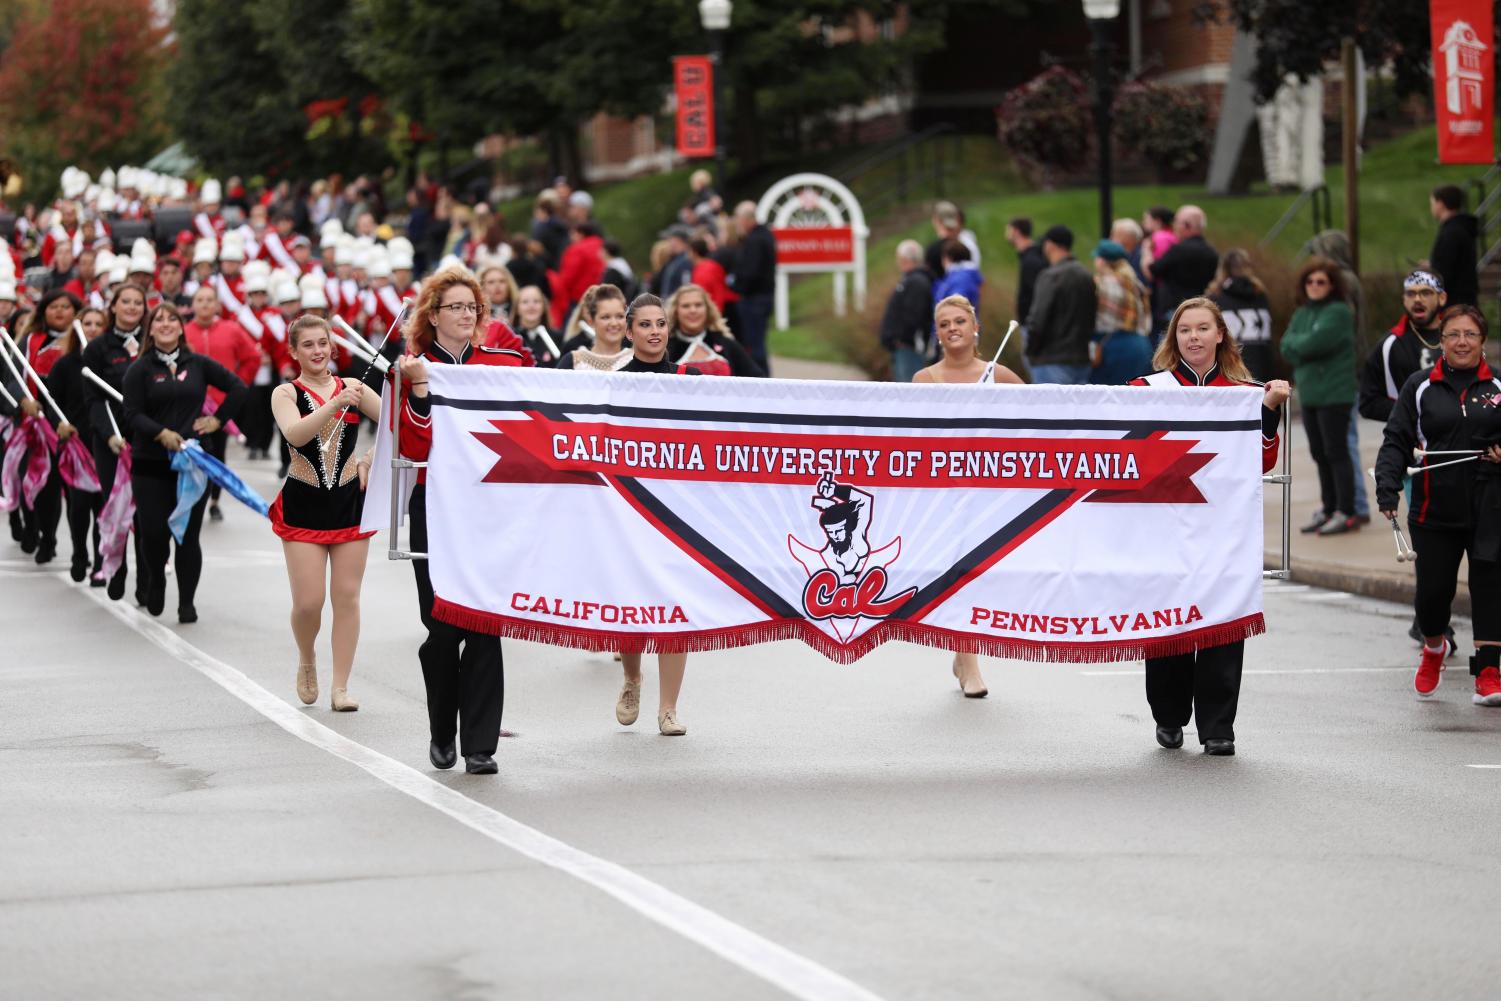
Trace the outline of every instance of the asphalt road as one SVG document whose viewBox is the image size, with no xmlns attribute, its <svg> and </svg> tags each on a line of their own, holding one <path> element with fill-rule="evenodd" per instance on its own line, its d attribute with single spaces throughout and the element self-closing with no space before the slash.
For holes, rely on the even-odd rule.
<svg viewBox="0 0 1501 1001">
<path fill-rule="evenodd" d="M 848 668 L 832 665 L 795 642 L 692 657 L 680 710 L 690 735 L 672 740 L 654 733 L 655 672 L 649 658 L 642 722 L 626 730 L 612 719 L 620 669 L 609 657 L 507 641 L 507 707 L 498 778 L 434 772 L 429 765 L 411 568 L 373 552 L 364 593 L 364 632 L 352 691 L 364 708 L 338 716 L 319 706 L 296 702 L 284 569 L 267 524 L 239 507 L 206 528 L 199 624 L 179 627 L 170 611 L 159 621 L 29 563 L 6 538 L 0 550 L 0 951 L 0 997 L 11 998 L 1024 998 L 1494 998 L 1498 974 L 1492 856 L 1501 822 L 1501 711 L 1471 706 L 1463 650 L 1434 702 L 1413 699 L 1406 608 L 1295 586 L 1268 587 L 1269 635 L 1250 641 L 1235 759 L 1157 748 L 1137 666 L 984 662 L 991 698 L 963 700 L 940 652 L 892 644 Z M 249 476 L 270 497 L 270 463 Z"/>
</svg>

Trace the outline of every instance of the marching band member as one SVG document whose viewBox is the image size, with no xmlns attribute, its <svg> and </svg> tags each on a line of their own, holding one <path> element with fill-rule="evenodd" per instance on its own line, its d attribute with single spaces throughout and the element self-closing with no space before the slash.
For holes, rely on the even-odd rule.
<svg viewBox="0 0 1501 1001">
<path fill-rule="evenodd" d="M 107 322 L 102 310 L 86 309 L 79 313 L 74 333 L 81 328 L 83 337 L 81 344 L 75 336 L 73 349 L 58 357 L 46 379 L 50 392 L 65 416 L 69 418 L 81 443 L 92 453 L 97 446 L 92 423 L 88 418 L 90 409 L 86 381 L 82 373 L 84 349 L 102 334 Z M 66 516 L 72 548 L 70 575 L 75 582 L 82 582 L 102 566 L 97 520 L 106 496 L 100 492 L 80 489 L 63 483 Z"/>
<path fill-rule="evenodd" d="M 1414 475 L 1407 517 L 1416 559 L 1416 610 L 1424 645 L 1413 684 L 1419 698 L 1430 698 L 1438 688 L 1448 650 L 1445 638 L 1461 558 L 1467 558 L 1476 654 L 1471 659 L 1474 704 L 1501 707 L 1501 529 L 1501 383 L 1484 358 L 1483 344 L 1489 329 L 1481 312 L 1471 305 L 1455 305 L 1443 311 L 1440 341 L 1443 354 L 1430 371 L 1413 373 L 1403 384 L 1387 425 L 1376 465 L 1378 508 L 1390 520 L 1395 521 L 1403 479 L 1417 449 L 1424 450 L 1421 473 Z M 1477 462 L 1436 453 L 1468 452 Z"/>
<path fill-rule="evenodd" d="M 235 374 L 239 381 L 247 384 L 254 380 L 261 363 L 261 351 L 255 339 L 235 320 L 223 318 L 220 294 L 212 284 L 204 284 L 195 292 L 192 301 L 193 319 L 185 325 L 184 339 L 195 354 L 207 356 Z M 222 425 L 232 419 L 232 415 L 222 419 L 216 427 L 201 436 L 204 451 L 223 462 L 226 456 L 227 434 Z M 218 503 L 221 493 L 219 484 L 209 484 L 209 518 L 216 523 L 224 518 Z M 208 403 L 219 406 L 224 395 L 221 388 L 211 383 L 207 390 Z"/>
<path fill-rule="evenodd" d="M 193 254 L 191 264 L 191 277 L 185 284 L 184 292 L 191 298 L 199 288 L 212 282 L 218 253 L 217 242 L 211 239 L 201 238 L 193 243 Z"/>
<path fill-rule="evenodd" d="M 1146 694 L 1156 722 L 1156 739 L 1163 748 L 1176 749 L 1183 745 L 1183 728 L 1192 716 L 1196 718 L 1200 742 L 1208 755 L 1223 756 L 1235 754 L 1233 723 L 1237 712 L 1245 642 L 1239 640 L 1182 654 L 1146 658 Z M 1251 378 L 1217 305 L 1206 297 L 1188 299 L 1177 307 L 1153 358 L 1155 373 L 1132 381 L 1135 386 L 1235 387 L 1259 385 Z M 1271 470 L 1277 460 L 1279 413 L 1291 390 L 1283 379 L 1265 383 L 1262 410 L 1262 474 Z"/>
<path fill-rule="evenodd" d="M 148 314 L 139 356 L 127 371 L 123 382 L 124 410 L 131 437 L 133 488 L 142 558 L 137 567 L 148 613 L 158 617 L 165 607 L 166 565 L 171 537 L 169 519 L 176 505 L 178 475 L 170 466 L 171 453 L 182 449 L 187 439 L 221 433 L 224 422 L 233 418 L 245 401 L 247 386 L 212 357 L 193 352 L 176 309 L 164 304 Z M 178 620 L 184 624 L 198 621 L 194 600 L 203 562 L 199 538 L 208 492 L 194 505 L 181 543 L 176 546 L 174 565 L 178 591 Z M 204 405 L 210 388 L 224 395 L 214 415 L 204 415 Z"/>
<path fill-rule="evenodd" d="M 686 371 L 668 357 L 670 335 L 666 310 L 658 296 L 645 293 L 633 300 L 626 314 L 626 326 L 631 339 L 630 360 L 616 371 L 664 374 L 678 374 Z M 677 717 L 677 702 L 685 676 L 687 654 L 662 652 L 657 655 L 659 670 L 659 699 L 658 718 L 659 732 L 666 736 L 686 736 L 687 728 Z M 616 704 L 616 717 L 619 724 L 629 726 L 638 718 L 642 677 L 640 653 L 622 653 L 623 685 Z M 600 318 L 602 303 L 613 301 L 605 290 L 621 295 L 614 285 L 593 286 L 596 319 Z"/>
<path fill-rule="evenodd" d="M 979 353 L 980 332 L 975 307 L 964 295 L 950 295 L 938 302 L 934 309 L 934 324 L 942 354 L 938 362 L 914 373 L 913 383 L 977 384 L 984 377 L 988 366 Z M 985 698 L 988 694 L 988 689 L 980 673 L 977 654 L 960 652 L 955 654 L 952 671 L 965 698 Z M 1007 366 L 998 363 L 991 372 L 992 381 L 997 384 L 1022 384 L 1023 380 Z"/>
<path fill-rule="evenodd" d="M 671 351 L 679 365 L 691 365 L 705 375 L 731 375 L 745 377 L 766 377 L 767 373 L 733 337 L 719 310 L 703 287 L 690 282 L 680 286 L 667 300 L 666 311 L 672 336 Z"/>
<path fill-rule="evenodd" d="M 548 325 L 548 306 L 546 298 L 538 287 L 529 285 L 516 291 L 515 300 L 514 321 L 519 336 L 540 364 L 555 365 L 566 352 L 562 348 L 564 340 L 560 332 Z M 550 361 L 542 361 L 543 353 L 554 356 Z M 620 317 L 623 332 L 623 308 Z M 624 299 L 622 294 L 621 301 L 623 307 Z M 585 310 L 581 303 L 580 311 Z"/>
<path fill-rule="evenodd" d="M 219 252 L 218 272 L 211 280 L 218 293 L 221 305 L 221 315 L 228 320 L 236 320 L 246 299 L 244 270 L 245 253 L 243 242 L 237 233 L 228 233 L 222 239 Z"/>
<path fill-rule="evenodd" d="M 58 287 L 43 295 L 29 319 L 27 332 L 17 339 L 17 344 L 39 378 L 46 379 L 60 358 L 80 351 L 73 325 L 81 304 L 67 291 Z M 56 557 L 57 527 L 61 519 L 63 484 L 54 454 L 48 477 L 31 510 L 20 508 L 22 531 L 21 545 L 23 552 L 34 553 L 37 564 L 46 564 Z M 19 386 L 11 386 L 22 415 L 30 417 L 41 416 L 55 426 L 59 440 L 65 440 L 76 432 L 76 427 L 69 422 L 58 422 L 55 415 L 42 407 L 41 388 L 27 379 L 32 398 L 25 398 Z"/>
<path fill-rule="evenodd" d="M 82 357 L 83 365 L 117 391 L 122 391 L 125 373 L 138 356 L 143 335 L 142 323 L 147 311 L 144 291 L 133 285 L 124 285 L 117 291 L 110 305 L 108 330 L 85 347 Z M 89 421 L 93 431 L 93 454 L 101 488 L 101 495 L 106 501 L 114 489 L 119 454 L 128 443 L 126 439 L 130 432 L 123 408 L 86 379 L 84 390 L 88 406 Z M 122 561 L 120 569 L 107 583 L 107 596 L 118 601 L 124 594 L 128 564 Z M 138 575 L 137 586 L 138 604 L 145 604 L 145 592 L 140 583 L 139 533 L 136 533 Z"/>
<path fill-rule="evenodd" d="M 200 194 L 200 210 L 194 219 L 194 224 L 200 238 L 217 242 L 225 233 L 227 224 L 220 212 L 222 197 L 222 187 L 217 179 L 210 178 L 204 182 Z"/>
<path fill-rule="evenodd" d="M 359 633 L 359 599 L 370 534 L 358 530 L 369 471 L 369 455 L 354 458 L 360 415 L 379 421 L 380 397 L 359 381 L 335 376 L 330 367 L 333 345 L 328 320 L 310 315 L 298 318 L 287 333 L 290 357 L 298 370 L 297 378 L 274 389 L 270 405 L 278 426 L 293 453 L 290 473 L 270 508 L 272 528 L 283 544 L 292 594 L 291 628 L 300 654 L 296 689 L 303 704 L 313 704 L 318 698 L 315 646 L 327 589 L 332 608 L 333 673 L 330 706 L 335 711 L 356 711 L 360 704 L 348 695 L 347 689 Z"/>
<path fill-rule="evenodd" d="M 429 635 L 418 650 L 426 686 L 431 740 L 428 757 L 435 768 L 448 769 L 456 762 L 455 735 L 461 744 L 467 773 L 492 775 L 499 770 L 493 757 L 499 737 L 504 700 L 504 673 L 500 638 L 451 625 L 433 617 L 434 594 L 425 560 L 414 560 L 420 615 Z M 461 266 L 447 268 L 429 277 L 405 327 L 409 353 L 400 361 L 403 384 L 401 450 L 405 458 L 426 461 L 431 445 L 431 405 L 426 366 L 433 364 L 490 365 L 520 365 L 523 357 L 517 352 L 482 346 L 480 318 L 488 312 L 482 288 L 471 272 Z M 409 501 L 410 544 L 414 551 L 427 552 L 426 471 L 422 469 Z"/>
<path fill-rule="evenodd" d="M 618 371 L 634 359 L 626 342 L 627 328 L 627 312 L 624 294 L 616 286 L 601 284 L 592 287 L 585 292 L 575 316 L 591 331 L 593 336 L 571 349 L 566 347 L 556 366 L 560 369 L 588 369 L 604 371 Z"/>
</svg>

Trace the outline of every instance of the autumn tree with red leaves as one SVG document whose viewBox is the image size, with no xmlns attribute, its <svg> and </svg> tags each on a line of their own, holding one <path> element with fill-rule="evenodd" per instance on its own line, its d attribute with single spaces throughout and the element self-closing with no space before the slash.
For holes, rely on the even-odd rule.
<svg viewBox="0 0 1501 1001">
<path fill-rule="evenodd" d="M 51 192 L 63 167 L 72 163 L 96 173 L 104 167 L 146 160 L 167 142 L 160 74 L 171 53 L 167 25 L 161 21 L 151 0 L 52 0 L 22 5 L 0 52 L 0 153 L 10 158 L 36 193 Z"/>
</svg>

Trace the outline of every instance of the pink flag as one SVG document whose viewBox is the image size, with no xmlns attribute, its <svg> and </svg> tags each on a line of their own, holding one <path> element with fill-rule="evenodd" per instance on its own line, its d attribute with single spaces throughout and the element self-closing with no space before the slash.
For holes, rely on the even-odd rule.
<svg viewBox="0 0 1501 1001">
<path fill-rule="evenodd" d="M 58 444 L 55 431 L 45 419 L 39 416 L 23 418 L 13 431 L 8 442 L 3 467 L 0 471 L 0 511 L 13 512 L 20 503 L 30 510 L 51 472 L 52 456 L 56 451 Z"/>
<path fill-rule="evenodd" d="M 131 483 L 131 450 L 127 445 L 119 454 L 113 488 L 99 515 L 101 569 L 98 576 L 105 580 L 111 579 L 123 564 L 135 508 Z"/>
<path fill-rule="evenodd" d="M 76 434 L 62 443 L 58 456 L 58 464 L 59 472 L 66 484 L 73 489 L 88 492 L 100 492 L 101 488 L 95 463 L 92 454 L 83 444 Z"/>
</svg>

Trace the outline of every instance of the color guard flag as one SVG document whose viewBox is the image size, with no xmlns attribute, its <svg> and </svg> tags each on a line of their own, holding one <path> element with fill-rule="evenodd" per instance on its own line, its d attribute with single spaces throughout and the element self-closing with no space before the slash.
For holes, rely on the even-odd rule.
<svg viewBox="0 0 1501 1001">
<path fill-rule="evenodd" d="M 1441 163 L 1491 163 L 1495 161 L 1494 132 L 1495 59 L 1492 0 L 1430 0 L 1433 69 L 1439 157 Z"/>
<path fill-rule="evenodd" d="M 427 471 L 428 554 L 437 617 L 464 628 L 597 651 L 706 650 L 797 637 L 836 662 L 852 662 L 886 640 L 901 639 L 942 648 L 1040 660 L 1107 661 L 1183 652 L 1261 633 L 1262 510 L 1260 389 L 875 384 L 643 375 L 464 366 L 431 366 L 433 444 Z M 388 516 L 389 474 L 366 494 L 367 525 Z"/>
</svg>

